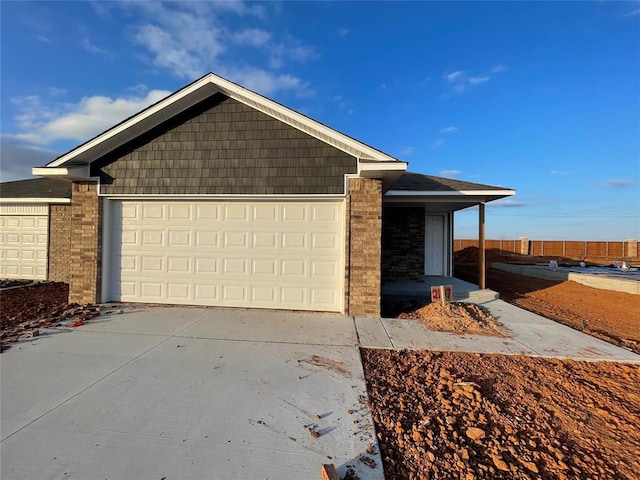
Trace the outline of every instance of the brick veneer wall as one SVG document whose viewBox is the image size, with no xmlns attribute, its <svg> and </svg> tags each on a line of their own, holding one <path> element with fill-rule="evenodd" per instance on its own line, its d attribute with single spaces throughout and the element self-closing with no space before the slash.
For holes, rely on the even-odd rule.
<svg viewBox="0 0 640 480">
<path fill-rule="evenodd" d="M 347 232 L 346 239 L 347 243 L 346 274 L 346 302 L 348 314 L 353 315 L 371 316 L 375 317 L 380 316 L 381 268 L 382 208 L 382 181 L 377 179 L 356 178 L 349 180 L 349 188 L 347 212 Z"/>
<path fill-rule="evenodd" d="M 71 221 L 70 276 L 69 302 L 74 303 L 96 303 L 100 301 L 100 284 L 102 217 L 102 204 L 97 194 L 97 184 L 85 182 L 74 182 L 72 186 Z"/>
<path fill-rule="evenodd" d="M 382 234 L 382 281 L 424 281 L 425 241 L 425 211 L 423 207 L 385 207 L 383 211 Z"/>
<path fill-rule="evenodd" d="M 48 280 L 52 281 L 69 283 L 70 279 L 70 257 L 71 235 L 71 212 L 72 208 L 70 204 L 65 204 L 55 205 L 53 204 L 49 206 L 49 237 L 48 260 Z"/>
</svg>

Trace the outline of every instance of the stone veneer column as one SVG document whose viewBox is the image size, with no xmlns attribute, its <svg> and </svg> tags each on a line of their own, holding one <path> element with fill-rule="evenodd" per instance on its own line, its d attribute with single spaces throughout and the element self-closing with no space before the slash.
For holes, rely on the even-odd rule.
<svg viewBox="0 0 640 480">
<path fill-rule="evenodd" d="M 69 283 L 70 277 L 70 247 L 71 213 L 72 208 L 70 204 L 51 204 L 49 207 L 49 238 L 48 261 L 48 280 L 51 281 Z"/>
<path fill-rule="evenodd" d="M 347 314 L 375 317 L 380 316 L 381 289 L 381 251 L 382 229 L 382 182 L 378 179 L 354 178 L 349 180 L 349 189 L 347 210 L 346 289 Z"/>
<path fill-rule="evenodd" d="M 89 303 L 98 303 L 100 299 L 100 285 L 102 221 L 102 205 L 97 193 L 97 184 L 88 182 L 74 182 L 72 186 L 70 259 L 69 257 L 70 275 L 69 302 L 82 304 Z"/>
</svg>

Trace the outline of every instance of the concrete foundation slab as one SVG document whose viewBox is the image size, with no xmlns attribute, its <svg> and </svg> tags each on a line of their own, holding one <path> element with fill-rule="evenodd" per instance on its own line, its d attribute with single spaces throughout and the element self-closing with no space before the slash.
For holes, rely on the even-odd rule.
<svg viewBox="0 0 640 480">
<path fill-rule="evenodd" d="M 493 263 L 493 268 L 521 275 L 557 281 L 564 281 L 571 280 L 590 287 L 627 293 L 640 295 L 640 282 L 637 278 L 633 279 L 617 278 L 615 276 L 601 275 L 594 275 L 586 273 L 580 273 L 558 270 L 551 270 L 545 267 L 533 265 L 520 265 L 497 263 Z"/>
</svg>

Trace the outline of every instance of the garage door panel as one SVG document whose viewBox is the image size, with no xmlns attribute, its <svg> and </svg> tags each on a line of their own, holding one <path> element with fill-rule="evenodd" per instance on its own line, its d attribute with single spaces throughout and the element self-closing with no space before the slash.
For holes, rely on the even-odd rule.
<svg viewBox="0 0 640 480">
<path fill-rule="evenodd" d="M 249 206 L 245 204 L 229 204 L 223 206 L 223 211 L 224 213 L 223 218 L 225 222 L 238 221 L 248 221 L 248 214 Z"/>
<path fill-rule="evenodd" d="M 0 225 L 2 229 L 0 236 L 0 276 L 4 278 L 12 278 L 42 280 L 46 279 L 47 271 L 48 227 L 48 215 L 23 214 L 17 212 L 6 215 L 0 215 Z"/>
<path fill-rule="evenodd" d="M 250 290 L 251 298 L 253 303 L 262 305 L 276 306 L 277 294 L 277 288 L 273 286 L 266 286 L 262 287 L 252 286 Z"/>
<path fill-rule="evenodd" d="M 142 213 L 141 218 L 143 221 L 148 220 L 157 220 L 165 218 L 165 206 L 161 204 L 152 204 L 148 203 L 143 205 L 142 206 Z"/>
<path fill-rule="evenodd" d="M 237 231 L 223 231 L 223 246 L 226 248 L 241 247 L 245 248 L 249 245 L 247 239 L 248 235 L 247 232 Z"/>
<path fill-rule="evenodd" d="M 195 273 L 200 274 L 215 274 L 219 273 L 219 259 L 211 257 L 195 257 Z"/>
<path fill-rule="evenodd" d="M 161 201 L 112 201 L 111 269 L 108 295 L 110 300 L 187 304 L 338 311 L 342 310 L 343 202 L 210 202 L 174 201 L 163 205 Z"/>
</svg>

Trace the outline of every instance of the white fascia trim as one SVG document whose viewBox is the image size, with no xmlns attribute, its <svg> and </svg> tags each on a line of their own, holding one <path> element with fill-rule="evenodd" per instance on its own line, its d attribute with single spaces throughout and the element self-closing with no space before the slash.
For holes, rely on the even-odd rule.
<svg viewBox="0 0 640 480">
<path fill-rule="evenodd" d="M 316 200 L 321 201 L 344 200 L 345 195 L 341 194 L 304 194 L 296 195 L 292 194 L 286 195 L 252 195 L 244 194 L 240 195 L 206 194 L 197 195 L 191 194 L 132 194 L 128 195 L 120 194 L 98 194 L 108 200 L 192 200 L 221 200 L 219 201 L 232 200 L 267 201 L 277 201 L 281 200 L 285 201 Z"/>
<path fill-rule="evenodd" d="M 121 124 L 105 132 L 92 140 L 62 156 L 50 164 L 50 167 L 58 167 L 78 155 L 94 147 L 100 143 L 130 128 L 139 122 L 149 117 L 210 83 L 218 87 L 220 91 L 233 98 L 244 103 L 246 98 L 258 105 L 263 113 L 269 114 L 270 110 L 276 112 L 292 120 L 291 126 L 295 126 L 294 122 L 298 122 L 321 134 L 329 136 L 357 150 L 363 152 L 364 156 L 370 156 L 376 160 L 396 161 L 396 159 L 351 138 L 258 94 L 214 74 L 210 73 L 190 86 L 170 95 L 153 106 L 143 111 Z"/>
<path fill-rule="evenodd" d="M 385 196 L 427 196 L 431 197 L 438 196 L 511 196 L 515 194 L 515 190 L 486 190 L 464 191 L 413 191 L 391 190 L 386 192 Z"/>
<path fill-rule="evenodd" d="M 67 198 L 0 198 L 0 204 L 11 203 L 25 203 L 48 204 L 67 204 L 71 203 L 71 199 Z"/>
<path fill-rule="evenodd" d="M 408 162 L 397 161 L 392 163 L 391 162 L 377 163 L 365 163 L 358 161 L 358 175 L 362 172 L 373 171 L 378 171 L 382 172 L 389 171 L 400 171 L 405 172 L 408 166 Z"/>
<path fill-rule="evenodd" d="M 37 176 L 52 177 L 65 177 L 77 180 L 89 180 L 89 165 L 81 165 L 83 166 L 65 167 L 36 167 L 32 168 L 32 174 Z"/>
</svg>

